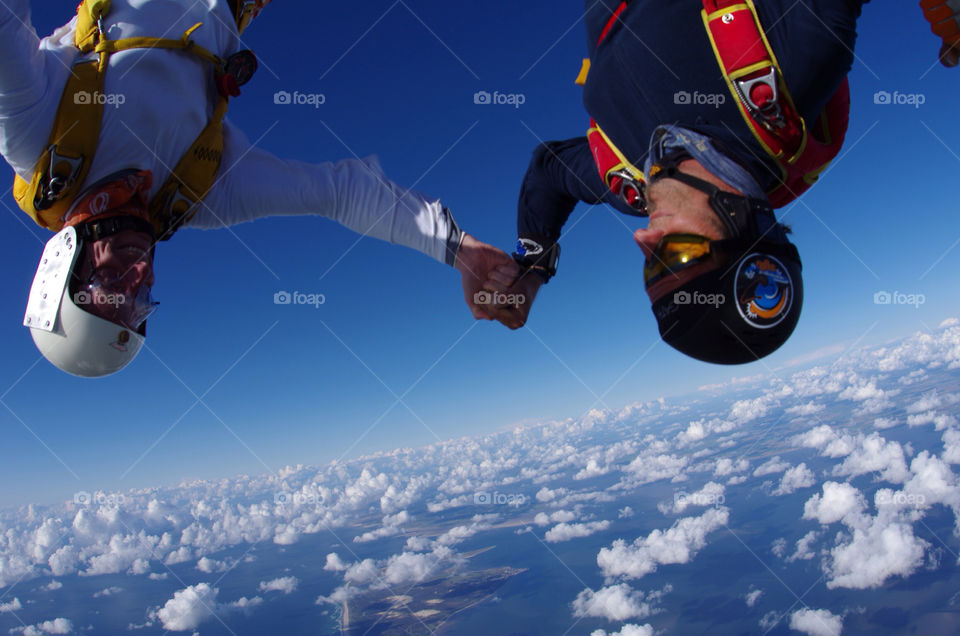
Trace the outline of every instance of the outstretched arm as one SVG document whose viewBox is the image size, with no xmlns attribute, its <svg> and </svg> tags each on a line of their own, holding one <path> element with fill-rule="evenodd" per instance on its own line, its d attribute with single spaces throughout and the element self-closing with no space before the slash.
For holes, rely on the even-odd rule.
<svg viewBox="0 0 960 636">
<path fill-rule="evenodd" d="M 281 159 L 262 149 L 252 146 L 242 131 L 227 122 L 225 129 L 225 148 L 220 178 L 188 226 L 207 229 L 230 226 L 270 216 L 313 215 L 324 216 L 360 234 L 413 248 L 439 261 L 453 265 L 461 237 L 461 232 L 449 211 L 438 201 L 413 190 L 403 188 L 386 177 L 375 158 L 345 160 L 335 163 L 313 163 Z"/>
<path fill-rule="evenodd" d="M 577 203 L 581 201 L 594 205 L 609 200 L 608 190 L 600 178 L 586 137 L 544 143 L 535 150 L 522 185 L 518 205 L 518 238 L 534 250 L 539 246 L 546 253 L 560 240 L 563 228 Z M 534 299 L 546 279 L 533 269 L 518 278 L 516 267 L 500 267 L 492 271 L 485 285 L 486 289 L 502 295 L 508 302 L 493 307 L 492 317 L 511 329 L 521 328 L 526 322 Z"/>
<path fill-rule="evenodd" d="M 225 130 L 225 149 L 220 178 L 188 226 L 199 228 L 221 228 L 269 216 L 311 214 L 325 216 L 358 233 L 416 249 L 437 260 L 456 267 L 461 272 L 465 301 L 476 319 L 490 319 L 488 305 L 481 293 L 490 271 L 501 267 L 516 274 L 518 268 L 509 255 L 462 232 L 447 209 L 439 202 L 412 190 L 404 189 L 386 178 L 375 159 L 355 160 L 316 164 L 282 159 L 250 145 L 246 137 L 239 129 L 227 123 Z"/>
</svg>

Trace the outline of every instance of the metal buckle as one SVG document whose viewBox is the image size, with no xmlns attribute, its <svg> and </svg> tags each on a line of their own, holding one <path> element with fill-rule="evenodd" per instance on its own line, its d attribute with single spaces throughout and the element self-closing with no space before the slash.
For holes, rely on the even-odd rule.
<svg viewBox="0 0 960 636">
<path fill-rule="evenodd" d="M 618 170 L 608 174 L 608 181 L 611 182 L 615 178 L 620 178 L 620 187 L 615 193 L 620 200 L 631 209 L 635 211 L 636 216 L 647 217 L 647 204 L 645 192 L 645 183 L 637 179 L 628 170 Z M 629 200 L 624 192 L 625 186 L 634 189 L 637 195 L 637 199 L 633 201 Z"/>
<path fill-rule="evenodd" d="M 769 130 L 773 128 L 782 128 L 786 125 L 779 101 L 779 93 L 776 68 L 771 67 L 768 73 L 752 79 L 742 80 L 737 80 L 733 83 L 743 103 L 750 112 L 752 117 Z M 753 88 L 760 84 L 768 86 L 772 92 L 772 99 L 763 106 L 756 103 L 752 97 Z"/>
<path fill-rule="evenodd" d="M 169 197 L 164 207 L 164 215 L 167 225 L 162 236 L 158 237 L 159 240 L 165 240 L 172 236 L 172 232 L 176 230 L 193 215 L 200 202 L 194 201 L 182 193 L 178 186 Z M 181 214 L 176 214 L 175 208 L 180 202 L 188 204 L 186 210 Z"/>
<path fill-rule="evenodd" d="M 37 193 L 37 198 L 34 205 L 37 210 L 45 210 L 49 208 L 60 199 L 63 193 L 74 185 L 82 170 L 84 162 L 84 156 L 73 158 L 58 154 L 56 144 L 49 146 L 50 161 L 47 172 Z M 70 167 L 70 173 L 65 176 L 55 174 L 55 168 L 62 163 L 67 163 Z"/>
</svg>

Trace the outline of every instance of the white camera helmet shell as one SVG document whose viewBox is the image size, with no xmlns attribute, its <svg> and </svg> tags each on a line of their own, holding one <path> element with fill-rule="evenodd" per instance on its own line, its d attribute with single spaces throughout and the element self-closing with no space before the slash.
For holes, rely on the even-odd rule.
<svg viewBox="0 0 960 636">
<path fill-rule="evenodd" d="M 137 356 L 145 340 L 145 335 L 89 313 L 77 305 L 70 292 L 70 277 L 81 250 L 75 228 L 67 227 L 54 236 L 46 245 L 32 285 L 23 324 L 30 329 L 31 335 L 41 354 L 59 369 L 76 376 L 88 378 L 103 377 L 120 371 Z"/>
</svg>

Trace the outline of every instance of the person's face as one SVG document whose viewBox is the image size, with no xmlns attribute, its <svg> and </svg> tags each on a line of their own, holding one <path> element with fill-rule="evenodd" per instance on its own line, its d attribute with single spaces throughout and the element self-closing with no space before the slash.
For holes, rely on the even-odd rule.
<svg viewBox="0 0 960 636">
<path fill-rule="evenodd" d="M 107 320 L 135 329 L 137 325 L 129 324 L 135 307 L 135 301 L 143 288 L 148 289 L 154 285 L 153 260 L 153 239 L 147 234 L 131 230 L 125 230 L 113 235 L 93 242 L 86 246 L 82 257 L 84 261 L 78 271 L 80 290 L 87 290 L 91 283 L 96 282 L 105 293 L 91 293 L 87 295 L 85 310 Z"/>
<path fill-rule="evenodd" d="M 634 233 L 634 237 L 647 259 L 655 258 L 654 253 L 659 242 L 665 236 L 671 234 L 694 234 L 717 240 L 725 239 L 725 228 L 709 204 L 707 194 L 674 179 L 665 178 L 654 182 L 647 190 L 647 198 L 649 217 L 648 227 L 639 229 Z M 712 263 L 704 263 L 677 272 L 659 281 L 646 290 L 652 302 L 715 267 Z M 679 169 L 716 185 L 723 190 L 734 192 L 731 188 L 710 173 L 694 160 L 687 160 L 680 164 Z"/>
</svg>

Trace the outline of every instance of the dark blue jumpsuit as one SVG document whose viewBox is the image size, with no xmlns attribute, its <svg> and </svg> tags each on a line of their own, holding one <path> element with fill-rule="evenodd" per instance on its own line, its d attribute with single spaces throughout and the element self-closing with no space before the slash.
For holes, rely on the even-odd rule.
<svg viewBox="0 0 960 636">
<path fill-rule="evenodd" d="M 588 0 L 585 19 L 591 68 L 584 90 L 584 104 L 589 114 L 634 165 L 643 168 L 652 132 L 662 124 L 675 124 L 706 134 L 723 153 L 743 165 L 768 192 L 780 174 L 746 125 L 726 85 L 701 18 L 701 0 L 631 0 L 598 47 L 599 36 L 622 1 L 618 0 Z M 815 119 L 853 66 L 857 19 L 866 0 L 755 0 L 759 15 L 799 112 L 808 122 Z M 549 247 L 559 239 L 562 228 L 578 201 L 594 204 L 606 202 L 623 211 L 629 211 L 603 184 L 585 137 L 545 143 L 536 149 L 523 182 L 518 205 L 518 235 Z M 677 104 L 675 96 L 678 92 L 726 96 L 722 106 Z"/>
</svg>

